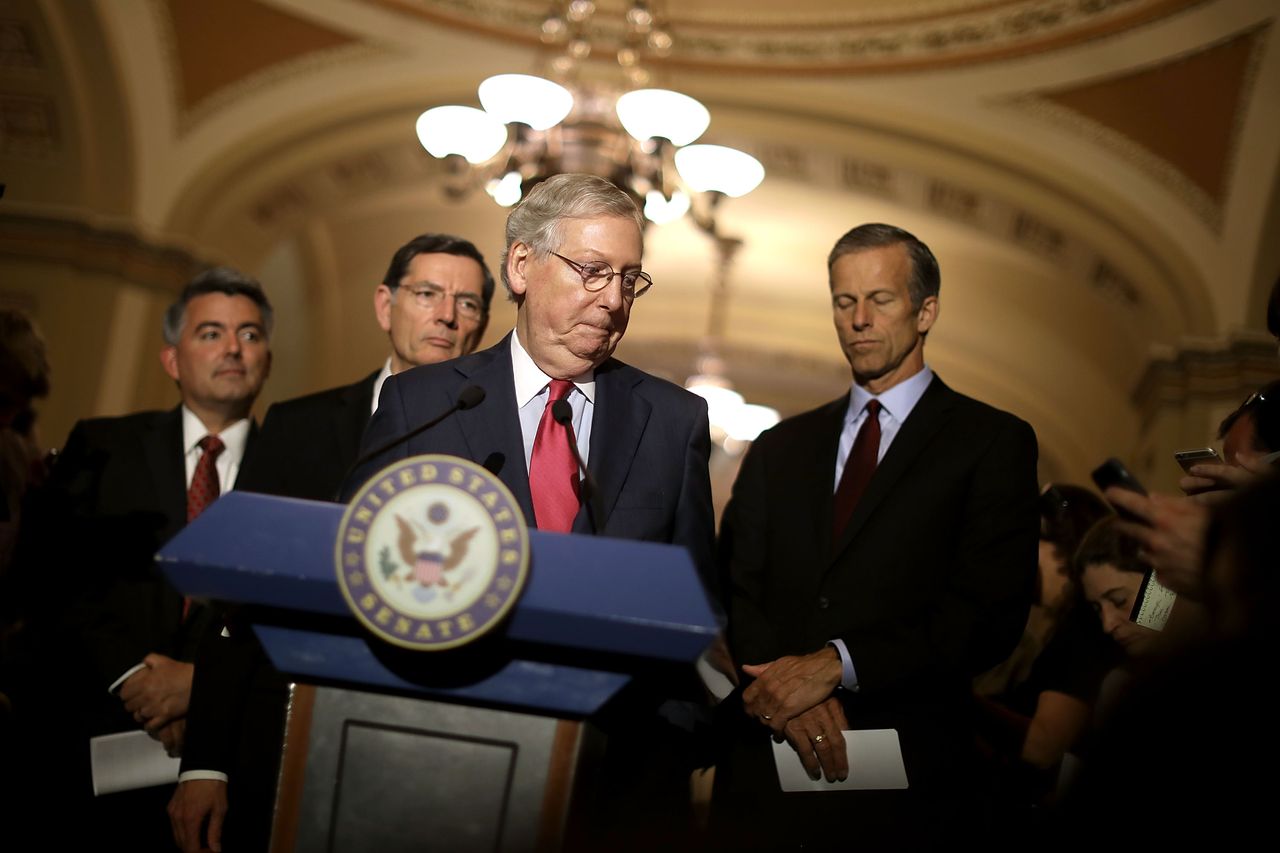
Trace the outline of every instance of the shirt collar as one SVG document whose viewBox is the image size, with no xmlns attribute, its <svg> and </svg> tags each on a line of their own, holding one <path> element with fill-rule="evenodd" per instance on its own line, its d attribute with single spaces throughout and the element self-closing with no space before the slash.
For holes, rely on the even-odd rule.
<svg viewBox="0 0 1280 853">
<path fill-rule="evenodd" d="M 879 395 L 874 395 L 855 383 L 852 385 L 849 407 L 845 420 L 846 425 L 852 423 L 862 412 L 868 402 L 873 398 L 878 400 L 887 414 L 899 423 L 904 422 L 924 394 L 934 375 L 931 369 L 926 364 L 920 371 L 895 385 Z"/>
<path fill-rule="evenodd" d="M 250 427 L 250 420 L 246 418 L 237 421 L 217 434 L 224 444 L 225 449 L 223 453 L 227 458 L 237 461 L 242 459 Z M 180 408 L 182 413 L 183 443 L 184 454 L 188 454 L 196 450 L 200 440 L 211 432 L 190 409 L 184 405 Z"/>
<path fill-rule="evenodd" d="M 552 379 L 540 369 L 529 355 L 520 342 L 517 330 L 513 329 L 511 336 L 511 353 L 517 408 L 522 408 L 545 389 Z M 594 404 L 595 383 L 593 368 L 571 380 L 587 400 Z"/>
<path fill-rule="evenodd" d="M 384 365 L 375 379 L 373 390 L 371 406 L 371 414 L 377 411 L 381 390 L 387 378 L 392 374 L 391 367 L 392 361 L 389 355 Z"/>
</svg>

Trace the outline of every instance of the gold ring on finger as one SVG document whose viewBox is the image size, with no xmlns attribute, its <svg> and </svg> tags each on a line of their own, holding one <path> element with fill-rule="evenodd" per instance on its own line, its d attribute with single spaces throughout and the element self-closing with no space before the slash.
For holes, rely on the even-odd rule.
<svg viewBox="0 0 1280 853">
<path fill-rule="evenodd" d="M 819 734 L 814 737 L 813 741 L 815 745 L 821 744 L 826 738 L 825 734 Z"/>
</svg>

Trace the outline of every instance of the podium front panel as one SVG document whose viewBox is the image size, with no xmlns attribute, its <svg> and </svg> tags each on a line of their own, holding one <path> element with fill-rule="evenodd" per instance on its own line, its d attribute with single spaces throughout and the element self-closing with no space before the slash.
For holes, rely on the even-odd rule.
<svg viewBox="0 0 1280 853">
<path fill-rule="evenodd" d="M 569 791 L 565 780 L 556 778 L 556 768 L 573 765 L 556 757 L 559 719 L 334 688 L 316 688 L 306 746 L 306 762 L 295 839 L 296 849 L 375 853 L 433 849 L 468 852 L 533 851 L 545 846 L 551 821 L 551 835 L 558 835 L 568 802 L 554 803 L 556 791 Z"/>
</svg>

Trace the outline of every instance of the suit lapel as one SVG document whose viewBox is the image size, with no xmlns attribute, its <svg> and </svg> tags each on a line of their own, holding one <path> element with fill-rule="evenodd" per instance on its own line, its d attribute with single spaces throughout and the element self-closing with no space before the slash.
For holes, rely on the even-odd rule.
<svg viewBox="0 0 1280 853">
<path fill-rule="evenodd" d="M 170 519 L 174 530 L 184 526 L 186 518 L 186 481 L 181 412 L 180 407 L 158 415 L 153 424 L 142 437 L 144 457 L 155 488 L 159 504 Z"/>
<path fill-rule="evenodd" d="M 825 406 L 815 439 L 802 451 L 808 455 L 801 470 L 808 473 L 811 478 L 804 484 L 805 494 L 810 496 L 812 510 L 807 514 L 814 524 L 811 541 L 821 544 L 820 554 L 830 553 L 833 526 L 835 469 L 837 461 L 839 442 L 849 404 L 849 394 Z"/>
<path fill-rule="evenodd" d="M 355 459 L 363 432 L 370 418 L 373 401 L 373 386 L 381 370 L 374 372 L 360 382 L 347 387 L 340 396 L 341 407 L 333 423 L 337 442 L 337 449 L 344 467 L 349 466 Z"/>
<path fill-rule="evenodd" d="M 919 401 L 899 430 L 884 458 L 877 467 L 871 480 L 856 507 L 844 532 L 832 550 L 833 560 L 850 545 L 863 525 L 881 502 L 891 493 L 898 482 L 919 456 L 933 437 L 946 423 L 945 413 L 953 404 L 955 395 L 936 375 Z M 828 516 L 830 527 L 830 510 Z"/>
<path fill-rule="evenodd" d="M 627 477 L 652 409 L 651 403 L 630 390 L 644 380 L 644 374 L 610 359 L 595 372 L 596 392 L 591 431 L 591 449 L 588 466 L 597 485 L 602 518 L 596 520 L 596 532 L 603 533 Z M 591 532 L 585 505 L 575 519 L 574 532 Z"/>
<path fill-rule="evenodd" d="M 535 521 L 525 462 L 523 438 L 517 409 L 508 335 L 502 342 L 474 358 L 461 360 L 455 367 L 465 380 L 452 392 L 452 403 L 463 388 L 473 384 L 485 391 L 485 401 L 475 408 L 456 415 L 471 458 L 497 475 L 511 491 L 531 525 Z"/>
</svg>

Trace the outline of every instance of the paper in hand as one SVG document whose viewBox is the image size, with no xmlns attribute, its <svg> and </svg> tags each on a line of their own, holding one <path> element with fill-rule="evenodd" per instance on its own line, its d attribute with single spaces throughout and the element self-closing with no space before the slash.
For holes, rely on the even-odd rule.
<svg viewBox="0 0 1280 853">
<path fill-rule="evenodd" d="M 809 777 L 798 755 L 788 742 L 773 743 L 774 757 L 781 787 L 784 792 L 808 792 L 823 791 L 907 789 L 908 783 L 897 730 L 892 729 L 848 730 L 842 732 L 845 740 L 849 771 L 849 778 L 842 782 L 827 782 L 824 777 L 814 780 Z"/>
</svg>

